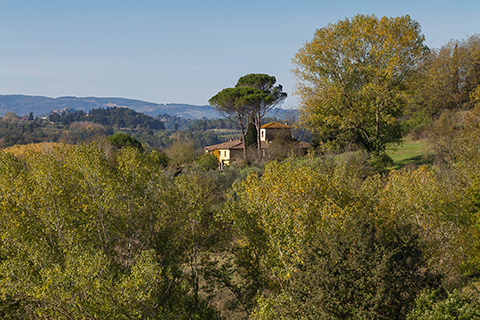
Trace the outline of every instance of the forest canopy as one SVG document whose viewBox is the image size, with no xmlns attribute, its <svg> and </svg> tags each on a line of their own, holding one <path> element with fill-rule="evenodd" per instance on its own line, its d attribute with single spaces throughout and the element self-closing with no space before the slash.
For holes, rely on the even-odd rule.
<svg viewBox="0 0 480 320">
<path fill-rule="evenodd" d="M 106 108 L 92 109 L 88 112 L 80 111 L 56 113 L 55 112 L 49 115 L 49 120 L 55 122 L 60 122 L 64 125 L 70 124 L 77 121 L 87 121 L 100 124 L 107 126 L 127 127 L 133 129 L 139 127 L 143 127 L 150 130 L 161 130 L 165 128 L 162 122 L 152 117 L 125 107 L 110 107 Z"/>
</svg>

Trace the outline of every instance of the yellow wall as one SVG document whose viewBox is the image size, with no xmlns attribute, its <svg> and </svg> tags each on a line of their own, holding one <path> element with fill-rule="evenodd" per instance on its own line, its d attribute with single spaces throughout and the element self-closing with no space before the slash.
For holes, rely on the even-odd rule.
<svg viewBox="0 0 480 320">
<path fill-rule="evenodd" d="M 220 162 L 224 161 L 225 164 L 229 164 L 230 159 L 231 161 L 230 154 L 230 150 L 228 149 L 220 149 L 219 151 L 220 155 L 219 160 Z"/>
</svg>

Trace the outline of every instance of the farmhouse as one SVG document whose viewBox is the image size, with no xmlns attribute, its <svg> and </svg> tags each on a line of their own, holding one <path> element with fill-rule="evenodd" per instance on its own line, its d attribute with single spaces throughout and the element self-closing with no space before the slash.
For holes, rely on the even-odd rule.
<svg viewBox="0 0 480 320">
<path fill-rule="evenodd" d="M 268 158 L 269 156 L 268 150 L 272 142 L 280 136 L 288 135 L 292 137 L 292 147 L 296 149 L 300 153 L 299 156 L 304 156 L 310 147 L 310 143 L 294 140 L 292 133 L 292 128 L 288 125 L 277 122 L 272 122 L 262 125 L 260 130 L 261 148 L 264 157 Z M 233 140 L 219 144 L 208 146 L 204 148 L 206 153 L 212 153 L 216 156 L 220 163 L 221 169 L 225 165 L 229 165 L 230 161 L 234 161 L 236 159 L 241 159 L 243 156 L 243 147 L 242 140 Z"/>
</svg>

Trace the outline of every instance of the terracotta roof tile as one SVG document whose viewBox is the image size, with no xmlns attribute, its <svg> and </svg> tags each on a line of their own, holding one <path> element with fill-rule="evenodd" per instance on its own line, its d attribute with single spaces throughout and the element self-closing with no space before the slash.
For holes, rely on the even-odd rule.
<svg viewBox="0 0 480 320">
<path fill-rule="evenodd" d="M 272 122 L 265 124 L 260 127 L 262 128 L 266 128 L 283 129 L 287 129 L 291 128 L 290 126 L 277 122 Z"/>
<path fill-rule="evenodd" d="M 242 141 L 240 140 L 232 140 L 234 141 L 230 141 L 214 145 L 208 146 L 207 146 L 203 149 L 210 151 L 212 151 L 218 149 L 243 149 Z"/>
</svg>

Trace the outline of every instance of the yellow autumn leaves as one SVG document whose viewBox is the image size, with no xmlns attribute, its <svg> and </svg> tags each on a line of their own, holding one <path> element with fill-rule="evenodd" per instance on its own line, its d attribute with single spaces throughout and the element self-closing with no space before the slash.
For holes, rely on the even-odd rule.
<svg viewBox="0 0 480 320">
<path fill-rule="evenodd" d="M 297 79 L 296 92 L 300 99 L 300 108 L 301 120 L 303 124 L 321 135 L 330 136 L 339 141 L 344 140 L 353 141 L 369 153 L 385 157 L 386 144 L 399 142 L 402 138 L 399 119 L 403 114 L 408 95 L 407 86 L 417 71 L 418 64 L 429 49 L 423 44 L 424 39 L 419 24 L 407 16 L 384 18 L 359 14 L 350 19 L 342 20 L 317 30 L 312 40 L 299 49 L 293 60 L 294 67 L 293 72 Z"/>
<path fill-rule="evenodd" d="M 276 281 L 280 281 L 285 291 L 297 271 L 295 267 L 302 263 L 302 252 L 312 239 L 327 236 L 334 230 L 342 229 L 346 221 L 357 215 L 367 214 L 380 225 L 410 224 L 419 226 L 429 246 L 428 255 L 429 263 L 433 268 L 442 272 L 453 265 L 459 268 L 461 259 L 460 252 L 451 248 L 461 246 L 460 235 L 464 227 L 461 223 L 460 212 L 464 212 L 461 203 L 457 201 L 461 193 L 453 188 L 447 188 L 432 170 L 423 167 L 416 170 L 392 172 L 386 178 L 376 174 L 365 179 L 361 161 L 350 155 L 342 160 L 310 158 L 302 161 L 291 159 L 282 163 L 274 162 L 267 164 L 262 176 L 253 174 L 244 181 L 235 185 L 230 195 L 222 218 L 229 222 L 236 235 L 238 244 L 256 253 L 263 271 Z"/>
</svg>

